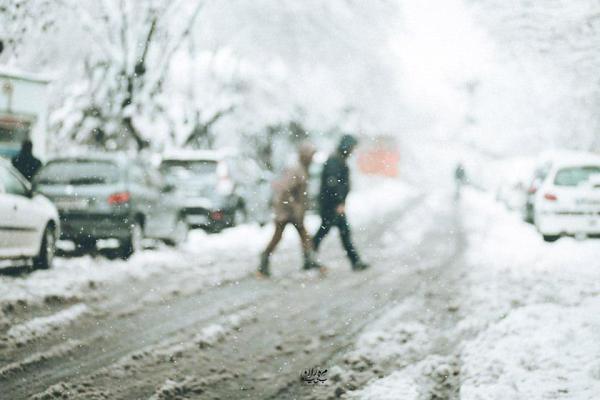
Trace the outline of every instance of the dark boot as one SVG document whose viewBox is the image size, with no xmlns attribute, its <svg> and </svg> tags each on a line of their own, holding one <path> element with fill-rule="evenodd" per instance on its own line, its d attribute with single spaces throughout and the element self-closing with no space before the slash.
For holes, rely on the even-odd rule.
<svg viewBox="0 0 600 400">
<path fill-rule="evenodd" d="M 313 251 L 312 250 L 304 254 L 304 259 L 303 270 L 317 269 L 322 270 L 325 268 L 319 263 L 315 260 L 315 255 Z"/>
<path fill-rule="evenodd" d="M 257 273 L 259 277 L 263 277 L 265 278 L 270 276 L 269 260 L 269 256 L 266 254 L 262 254 L 261 256 L 259 268 L 258 267 Z"/>
<path fill-rule="evenodd" d="M 354 271 L 362 271 L 367 269 L 371 266 L 370 265 L 360 260 L 354 263 L 353 262 L 352 269 Z"/>
</svg>

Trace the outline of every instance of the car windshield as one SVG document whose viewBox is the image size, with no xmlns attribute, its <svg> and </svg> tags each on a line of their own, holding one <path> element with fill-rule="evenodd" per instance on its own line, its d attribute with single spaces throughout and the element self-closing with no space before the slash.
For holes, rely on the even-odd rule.
<svg viewBox="0 0 600 400">
<path fill-rule="evenodd" d="M 113 163 L 109 161 L 95 160 L 60 160 L 58 161 L 52 161 L 46 165 L 36 177 L 35 183 L 46 185 L 58 185 L 62 184 L 77 185 L 92 185 L 113 183 L 118 181 L 120 176 L 118 167 Z"/>
<path fill-rule="evenodd" d="M 588 181 L 591 176 L 600 174 L 600 166 L 583 166 L 579 167 L 572 167 L 560 169 L 556 174 L 554 184 L 558 186 L 577 186 L 583 183 Z"/>
<path fill-rule="evenodd" d="M 167 176 L 173 178 L 180 180 L 185 180 L 191 178 L 196 178 L 201 177 L 212 178 L 216 176 L 218 163 L 216 161 L 208 160 L 164 160 L 161 165 L 161 172 Z"/>
</svg>

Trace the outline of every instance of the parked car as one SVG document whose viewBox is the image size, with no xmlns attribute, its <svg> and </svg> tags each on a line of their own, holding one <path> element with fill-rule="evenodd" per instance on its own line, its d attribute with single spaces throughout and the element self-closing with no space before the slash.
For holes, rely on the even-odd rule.
<svg viewBox="0 0 600 400">
<path fill-rule="evenodd" d="M 544 181 L 552 165 L 552 161 L 546 161 L 535 169 L 534 173 L 526 193 L 526 197 L 524 209 L 523 216 L 524 221 L 531 224 L 535 224 L 535 197 L 538 190 Z"/>
<path fill-rule="evenodd" d="M 576 160 L 582 156 L 586 156 L 587 153 L 569 150 L 552 150 L 544 152 L 538 156 L 529 185 L 527 189 L 526 200 L 523 212 L 523 217 L 524 221 L 535 225 L 535 198 L 538 190 L 545 180 L 553 165 L 556 161 L 565 160 Z"/>
<path fill-rule="evenodd" d="M 0 260 L 4 263 L 14 264 L 29 263 L 38 268 L 51 268 L 54 256 L 56 240 L 60 232 L 58 212 L 54 205 L 45 197 L 32 191 L 29 182 L 12 167 L 9 162 L 0 159 Z"/>
<path fill-rule="evenodd" d="M 190 227 L 199 227 L 212 231 L 219 231 L 226 227 L 233 226 L 244 221 L 251 220 L 264 224 L 270 220 L 270 209 L 269 204 L 271 193 L 269 173 L 260 168 L 255 161 L 232 152 L 213 150 L 193 150 L 167 154 L 163 158 L 160 169 L 167 180 L 180 193 L 181 207 L 185 220 Z"/>
<path fill-rule="evenodd" d="M 128 158 L 123 155 L 111 155 L 101 154 L 59 158 L 51 160 L 43 167 L 34 180 L 35 187 L 53 201 L 59 211 L 62 228 L 61 238 L 75 242 L 77 248 L 85 251 L 94 248 L 99 239 L 117 238 L 119 242 L 118 253 L 122 258 L 126 258 L 142 248 L 142 240 L 146 238 L 159 239 L 171 244 L 176 244 L 184 240 L 187 234 L 187 227 L 173 194 L 173 188 L 165 183 L 157 170 L 139 160 Z"/>
<path fill-rule="evenodd" d="M 580 154 L 578 157 L 558 160 L 554 162 L 545 179 L 535 195 L 535 225 L 546 241 L 554 241 L 565 235 L 573 236 L 578 235 L 596 236 L 600 235 L 600 157 L 594 155 Z"/>
</svg>

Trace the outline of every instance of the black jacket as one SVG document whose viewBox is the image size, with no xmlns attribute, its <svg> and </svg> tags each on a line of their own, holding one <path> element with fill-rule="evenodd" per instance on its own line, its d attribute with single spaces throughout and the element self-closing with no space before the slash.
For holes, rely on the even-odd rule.
<svg viewBox="0 0 600 400">
<path fill-rule="evenodd" d="M 12 164 L 27 180 L 31 181 L 33 176 L 35 175 L 42 165 L 39 159 L 32 155 L 32 154 L 20 152 L 12 159 Z"/>
<path fill-rule="evenodd" d="M 319 197 L 319 205 L 322 214 L 334 211 L 337 206 L 344 203 L 349 192 L 350 188 L 350 176 L 348 167 L 345 159 L 336 153 L 330 157 L 325 163 L 321 175 L 321 185 Z"/>
</svg>

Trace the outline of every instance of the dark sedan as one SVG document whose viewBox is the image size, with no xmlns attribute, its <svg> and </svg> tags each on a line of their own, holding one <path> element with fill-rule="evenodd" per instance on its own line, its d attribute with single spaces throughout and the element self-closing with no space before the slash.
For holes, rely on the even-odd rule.
<svg viewBox="0 0 600 400">
<path fill-rule="evenodd" d="M 160 175 L 155 169 L 139 160 L 132 159 L 122 155 L 87 155 L 79 157 L 69 157 L 53 159 L 44 166 L 34 181 L 37 190 L 47 196 L 56 206 L 59 212 L 62 226 L 61 238 L 75 242 L 78 248 L 84 250 L 93 248 L 99 239 L 115 238 L 119 240 L 119 253 L 123 258 L 127 258 L 142 247 L 142 239 L 147 238 L 160 239 L 172 244 L 185 240 L 187 232 L 187 226 L 174 198 L 170 193 L 172 188 L 164 184 Z"/>
</svg>

